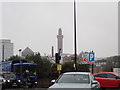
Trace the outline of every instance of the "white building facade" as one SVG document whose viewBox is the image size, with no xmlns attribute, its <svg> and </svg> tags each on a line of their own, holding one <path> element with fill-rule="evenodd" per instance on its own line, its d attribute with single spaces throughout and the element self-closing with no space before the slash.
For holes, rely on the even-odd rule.
<svg viewBox="0 0 120 90">
<path fill-rule="evenodd" d="M 2 41 L 0 41 L 0 72 L 2 72 L 2 62 L 1 64 L 2 58 Z M 0 88 L 0 90 L 1 90 L 1 89 Z"/>
<path fill-rule="evenodd" d="M 3 62 L 4 61 L 9 58 L 11 57 L 9 56 L 13 56 L 13 43 L 11 43 L 11 40 L 6 39 L 2 39 L 0 40 L 1 44 L 1 49 L 0 47 L 1 50 L 0 55 L 3 57 L 1 58 Z"/>
</svg>

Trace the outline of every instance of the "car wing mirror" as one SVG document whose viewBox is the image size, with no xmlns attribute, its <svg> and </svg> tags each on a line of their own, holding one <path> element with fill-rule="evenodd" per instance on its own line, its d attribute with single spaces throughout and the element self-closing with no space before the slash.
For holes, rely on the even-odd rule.
<svg viewBox="0 0 120 90">
<path fill-rule="evenodd" d="M 52 80 L 51 83 L 55 83 L 55 80 Z"/>
<path fill-rule="evenodd" d="M 92 81 L 92 84 L 98 84 L 98 82 L 96 81 Z"/>
<path fill-rule="evenodd" d="M 120 79 L 120 78 L 116 76 L 115 79 Z"/>
</svg>

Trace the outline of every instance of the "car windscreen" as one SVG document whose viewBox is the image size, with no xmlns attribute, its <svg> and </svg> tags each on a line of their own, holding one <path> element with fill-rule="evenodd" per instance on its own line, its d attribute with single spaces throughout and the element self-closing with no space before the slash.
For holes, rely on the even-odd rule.
<svg viewBox="0 0 120 90">
<path fill-rule="evenodd" d="M 120 77 L 120 73 L 116 73 L 114 74 Z"/>
<path fill-rule="evenodd" d="M 0 73 L 0 78 L 4 78 L 3 77 Z"/>
<path fill-rule="evenodd" d="M 66 75 L 62 75 L 61 78 L 56 82 L 59 83 L 89 83 L 90 82 L 89 75 L 83 74 L 64 74 Z"/>
<path fill-rule="evenodd" d="M 34 75 L 34 74 L 36 71 L 36 65 L 23 64 L 21 65 L 14 65 L 13 68 L 13 72 L 17 75 L 23 75 L 27 69 L 29 71 L 29 75 Z"/>
<path fill-rule="evenodd" d="M 3 73 L 3 77 L 6 79 L 15 79 L 16 78 L 15 74 L 11 73 Z"/>
</svg>

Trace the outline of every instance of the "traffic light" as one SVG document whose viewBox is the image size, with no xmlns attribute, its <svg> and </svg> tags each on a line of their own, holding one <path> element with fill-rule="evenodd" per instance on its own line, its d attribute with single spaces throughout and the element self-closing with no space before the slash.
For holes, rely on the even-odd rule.
<svg viewBox="0 0 120 90">
<path fill-rule="evenodd" d="M 55 53 L 55 60 L 58 65 L 60 62 L 61 57 L 59 53 Z"/>
</svg>

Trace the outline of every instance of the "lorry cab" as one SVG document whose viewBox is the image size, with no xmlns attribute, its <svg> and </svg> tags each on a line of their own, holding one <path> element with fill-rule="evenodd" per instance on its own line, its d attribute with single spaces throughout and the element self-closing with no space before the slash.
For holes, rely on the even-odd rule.
<svg viewBox="0 0 120 90">
<path fill-rule="evenodd" d="M 17 79 L 16 75 L 12 72 L 2 72 L 3 79 L 4 77 L 3 84 L 2 83 L 3 87 L 11 87 L 16 86 L 20 87 L 22 83 L 21 84 L 21 80 Z"/>
<path fill-rule="evenodd" d="M 37 85 L 37 81 L 36 70 L 36 64 L 28 63 L 17 63 L 13 65 L 13 72 L 15 72 L 15 74 L 16 74 L 18 79 L 19 79 L 24 83 L 25 82 L 27 82 L 28 86 L 31 87 L 36 86 Z M 25 71 L 28 70 L 29 72 L 29 73 L 25 75 Z M 25 80 L 26 78 L 26 81 Z"/>
<path fill-rule="evenodd" d="M 24 75 L 25 70 L 29 70 L 29 75 L 27 76 L 28 78 L 27 82 L 29 85 L 31 87 L 37 84 L 37 77 L 35 73 L 36 73 L 36 67 L 37 65 L 30 62 L 32 61 L 29 60 L 14 60 L 10 61 L 7 61 L 1 62 L 2 66 L 2 72 L 5 72 L 5 75 L 14 74 L 15 74 L 15 78 L 20 81 L 20 84 L 21 82 L 23 86 L 24 84 L 24 78 L 25 80 Z M 8 83 L 11 85 L 11 80 L 7 80 L 7 82 L 5 82 L 5 84 Z"/>
</svg>

